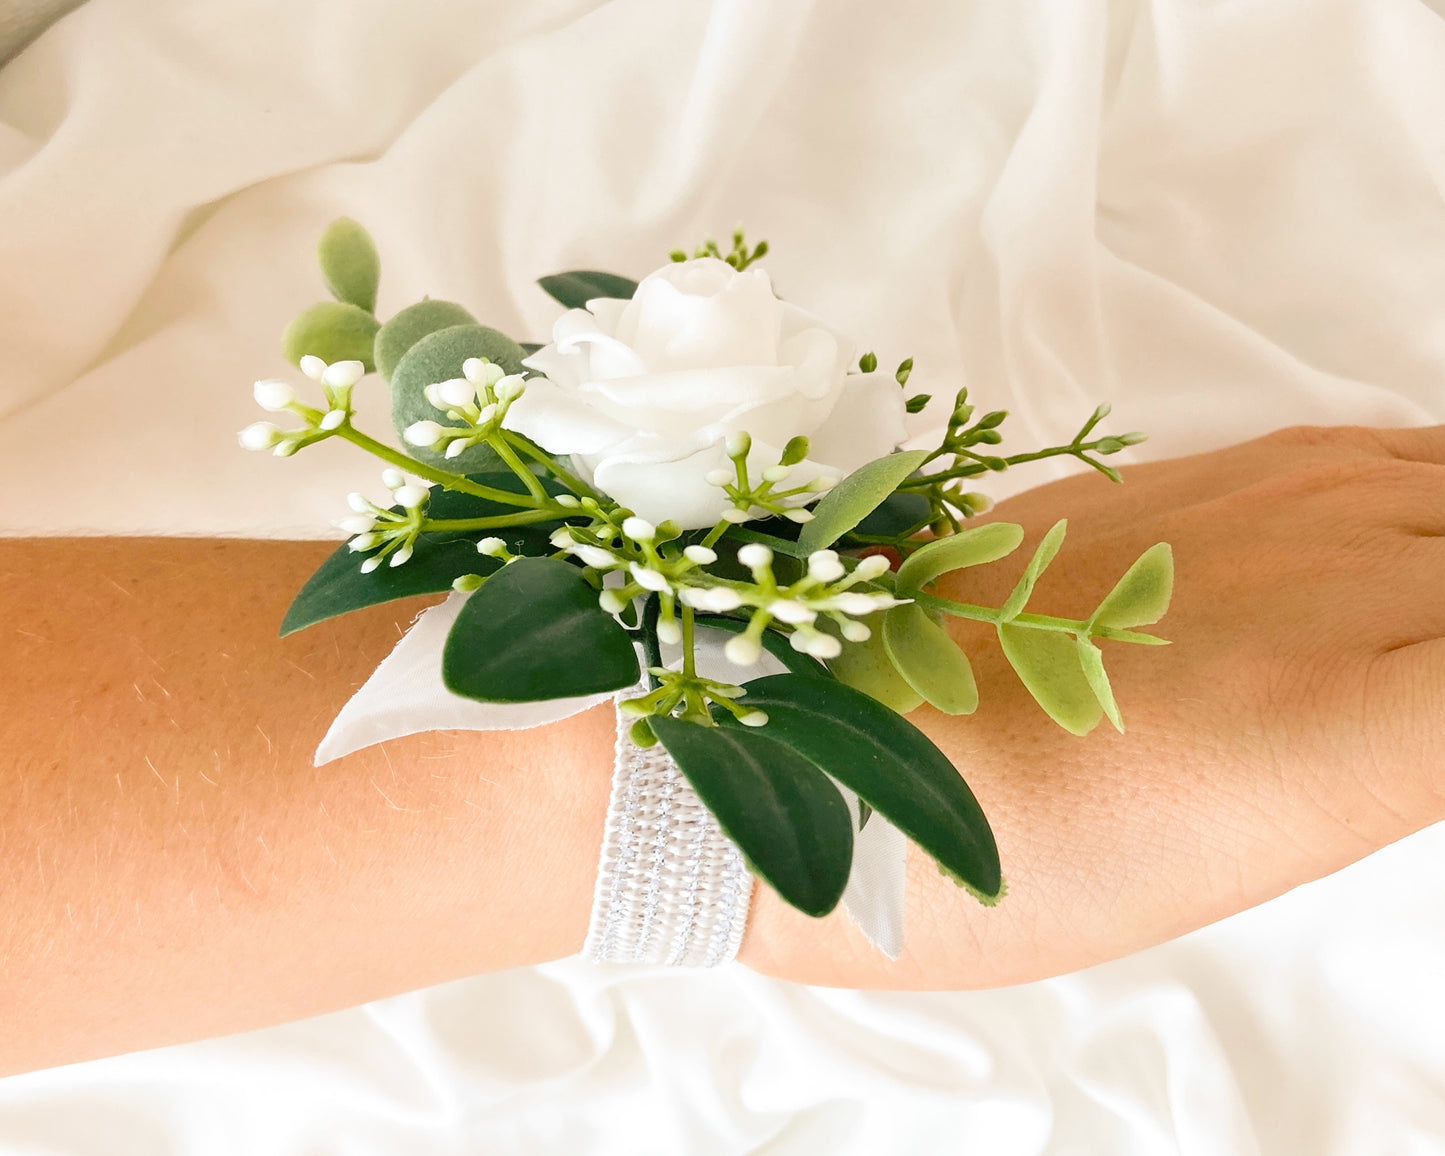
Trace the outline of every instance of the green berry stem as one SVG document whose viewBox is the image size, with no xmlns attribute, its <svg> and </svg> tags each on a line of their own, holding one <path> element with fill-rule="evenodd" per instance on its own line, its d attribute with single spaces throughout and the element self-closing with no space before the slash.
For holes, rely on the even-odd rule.
<svg viewBox="0 0 1445 1156">
<path fill-rule="evenodd" d="M 1118 641 L 1158 645 L 1167 641 L 1149 634 L 1120 628 L 1096 625 L 1091 626 L 1089 621 L 1035 614 L 1024 612 L 1011 619 L 1009 624 L 1043 630 L 1081 634 Z M 955 616 L 997 624 L 1000 620 L 1000 608 L 990 608 L 968 603 L 957 602 L 922 592 L 914 592 L 909 596 L 918 604 L 934 608 Z"/>
<path fill-rule="evenodd" d="M 473 482 L 461 475 L 437 469 L 390 447 L 356 430 L 348 421 L 337 428 L 334 434 L 406 472 L 441 485 L 445 489 L 465 493 L 502 504 L 538 508 L 542 503 L 536 497 L 493 488 Z M 551 499 L 544 496 L 550 507 Z"/>
</svg>

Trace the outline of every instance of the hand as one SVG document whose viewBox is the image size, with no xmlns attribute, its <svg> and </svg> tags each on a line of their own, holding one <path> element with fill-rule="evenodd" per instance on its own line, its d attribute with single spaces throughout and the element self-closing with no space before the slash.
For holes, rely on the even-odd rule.
<svg viewBox="0 0 1445 1156">
<path fill-rule="evenodd" d="M 1061 516 L 1070 519 L 1066 542 L 1029 603 L 1043 613 L 1085 617 L 1135 557 L 1158 540 L 1173 543 L 1176 577 L 1172 608 L 1153 631 L 1173 641 L 1167 648 L 1104 643 L 1105 658 L 1127 731 L 1118 735 L 1107 722 L 1081 740 L 1050 722 L 1011 672 L 987 624 L 950 620 L 976 671 L 982 701 L 976 715 L 949 719 L 925 707 L 911 716 L 960 767 L 994 826 L 1010 892 L 996 909 L 982 908 L 911 844 L 905 956 L 893 965 L 867 945 L 840 910 L 821 922 L 799 916 L 760 886 L 741 959 L 763 972 L 801 981 L 855 986 L 982 987 L 1033 980 L 1119 957 L 1217 920 L 1336 869 L 1445 816 L 1445 773 L 1437 754 L 1445 713 L 1445 427 L 1401 430 L 1296 427 L 1217 452 L 1123 469 L 1122 487 L 1091 473 L 1046 485 L 1001 504 L 987 517 L 1025 526 L 1024 547 L 1004 562 L 951 575 L 942 584 L 945 596 L 986 605 L 1001 605 L 1042 534 Z"/>
</svg>

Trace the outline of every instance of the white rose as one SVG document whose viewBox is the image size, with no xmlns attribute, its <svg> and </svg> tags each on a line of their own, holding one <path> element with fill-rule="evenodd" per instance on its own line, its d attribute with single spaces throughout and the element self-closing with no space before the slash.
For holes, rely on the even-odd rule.
<svg viewBox="0 0 1445 1156">
<path fill-rule="evenodd" d="M 505 418 L 505 427 L 525 435 L 553 454 L 571 455 L 574 468 L 597 488 L 653 524 L 670 519 L 689 529 L 713 525 L 728 504 L 722 489 L 704 480 L 709 472 L 729 465 L 723 444 L 730 432 L 747 431 L 753 440 L 748 466 L 755 483 L 794 435 L 810 438 L 809 454 L 776 489 L 795 489 L 824 474 L 835 480 L 894 449 L 906 436 L 903 390 L 886 374 L 848 374 L 855 353 L 850 343 L 812 315 L 775 297 L 767 272 L 756 266 L 739 273 L 721 259 L 705 258 L 667 265 L 644 279 L 631 300 L 596 299 L 556 320 L 551 343 L 523 362 L 546 377 L 532 378 Z"/>
</svg>

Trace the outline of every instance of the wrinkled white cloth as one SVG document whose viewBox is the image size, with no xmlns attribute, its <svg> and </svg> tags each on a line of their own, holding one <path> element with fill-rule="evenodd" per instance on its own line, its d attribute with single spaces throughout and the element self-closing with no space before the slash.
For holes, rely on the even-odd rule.
<svg viewBox="0 0 1445 1156">
<path fill-rule="evenodd" d="M 779 291 L 893 363 L 915 355 L 914 385 L 1010 410 L 1009 445 L 1065 440 L 1099 400 L 1115 403 L 1109 428 L 1149 431 L 1133 461 L 1209 449 L 1295 422 L 1406 425 L 1445 420 L 1445 18 L 1421 0 L 1018 0 L 1014 3 L 834 0 L 417 0 L 89 0 L 0 71 L 0 454 L 8 484 L 2 531 L 322 535 L 353 488 L 383 496 L 373 463 L 333 445 L 284 461 L 234 450 L 234 431 L 257 418 L 250 381 L 292 373 L 276 349 L 285 322 L 325 292 L 310 253 L 325 222 L 343 212 L 367 223 L 383 251 L 382 312 L 428 295 L 453 299 L 519 339 L 543 339 L 557 311 L 532 280 L 577 266 L 644 274 L 668 251 L 743 224 L 774 246 L 767 262 Z M 1320 882 L 1133 958 L 1005 992 L 910 994 L 826 991 L 767 981 L 744 970 L 608 972 L 572 960 L 448 985 L 278 1029 L 0 1080 L 0 1152 L 294 1154 L 748 1153 L 1345 1156 L 1440 1152 L 1444 1130 L 1445 829 L 1435 827 Z M 1060 474 L 1053 461 L 988 480 L 999 498 Z M 360 422 L 385 430 L 385 398 L 362 385 Z"/>
</svg>

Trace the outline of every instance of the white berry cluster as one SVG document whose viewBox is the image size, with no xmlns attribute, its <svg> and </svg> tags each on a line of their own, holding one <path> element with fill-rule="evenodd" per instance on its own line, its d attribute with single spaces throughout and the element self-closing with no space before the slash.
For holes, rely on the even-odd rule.
<svg viewBox="0 0 1445 1156">
<path fill-rule="evenodd" d="M 381 473 L 383 482 L 391 492 L 393 504 L 401 506 L 401 512 L 379 506 L 358 492 L 349 494 L 347 501 L 354 514 L 332 522 L 334 526 L 356 535 L 347 542 L 351 551 L 371 554 L 360 564 L 362 573 L 373 572 L 385 558 L 391 567 L 401 566 L 411 558 L 416 540 L 421 531 L 424 510 L 430 495 L 428 486 L 408 481 L 400 469 L 388 468 Z"/>
<path fill-rule="evenodd" d="M 354 359 L 328 364 L 318 357 L 308 355 L 300 359 L 299 367 L 306 376 L 320 384 L 327 404 L 326 410 L 318 410 L 301 402 L 289 384 L 276 378 L 254 382 L 253 395 L 258 405 L 268 412 L 292 412 L 303 418 L 307 426 L 299 430 L 283 430 L 268 421 L 255 422 L 239 431 L 238 439 L 242 447 L 251 450 L 270 450 L 277 456 L 291 456 L 303 447 L 330 436 L 348 421 L 352 413 L 351 398 L 352 389 L 365 373 L 363 363 Z"/>
<path fill-rule="evenodd" d="M 526 387 L 521 374 L 505 375 L 502 367 L 483 358 L 468 358 L 462 366 L 463 376 L 427 386 L 424 391 L 427 401 L 453 421 L 465 423 L 461 427 L 444 425 L 432 420 L 414 422 L 403 431 L 403 439 L 412 446 L 442 450 L 445 457 L 451 459 L 496 434 L 508 409 Z"/>
</svg>

